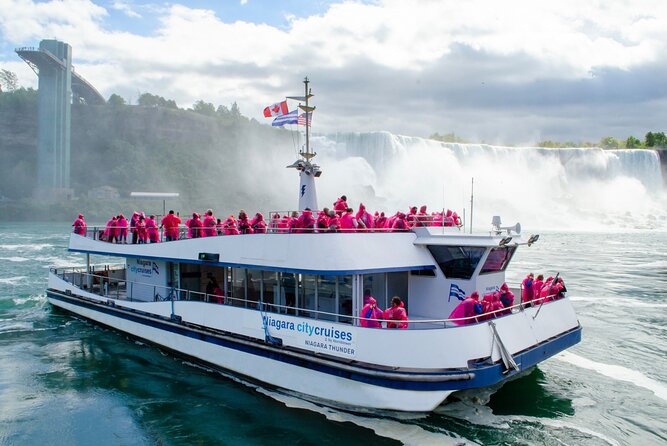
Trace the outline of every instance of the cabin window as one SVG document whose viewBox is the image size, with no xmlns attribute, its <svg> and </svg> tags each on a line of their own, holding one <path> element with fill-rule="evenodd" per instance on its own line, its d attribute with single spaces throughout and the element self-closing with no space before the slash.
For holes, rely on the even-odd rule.
<svg viewBox="0 0 667 446">
<path fill-rule="evenodd" d="M 498 247 L 492 248 L 481 270 L 480 274 L 492 273 L 497 272 L 504 271 L 508 265 L 516 250 L 516 246 L 506 247 Z"/>
<path fill-rule="evenodd" d="M 444 275 L 448 278 L 455 278 L 469 280 L 472 276 L 486 249 L 482 247 L 442 246 L 444 245 L 428 245 L 427 247 L 438 264 Z"/>
<path fill-rule="evenodd" d="M 246 277 L 246 272 L 245 268 L 232 268 L 232 305 L 239 306 L 247 306 L 245 301 L 246 297 Z"/>
<path fill-rule="evenodd" d="M 337 276 L 318 276 L 318 306 L 316 310 L 329 313 L 336 313 L 337 301 Z M 336 320 L 335 316 L 323 314 L 318 314 L 318 318 L 328 320 Z"/>
<path fill-rule="evenodd" d="M 269 271 L 262 271 L 263 279 L 263 302 L 266 304 L 274 304 L 279 302 L 279 295 L 278 274 L 277 272 Z M 275 308 L 272 309 L 275 311 Z"/>
<path fill-rule="evenodd" d="M 317 276 L 313 275 L 303 274 L 301 278 L 299 294 L 301 298 L 302 307 L 306 309 L 315 310 L 317 309 Z M 316 313 L 301 312 L 301 315 L 309 317 L 316 317 Z"/>
<path fill-rule="evenodd" d="M 363 296 L 369 295 L 375 298 L 379 307 L 383 309 L 387 307 L 386 290 L 386 273 L 378 273 L 376 274 L 367 274 L 363 276 Z"/>
<path fill-rule="evenodd" d="M 341 315 L 352 315 L 352 282 L 353 280 L 351 275 L 339 276 L 338 287 L 339 302 L 338 313 Z M 352 323 L 352 320 L 348 318 L 340 317 L 338 322 L 348 323 Z"/>
<path fill-rule="evenodd" d="M 262 272 L 261 270 L 253 269 L 246 269 L 246 291 L 247 295 L 246 300 L 253 302 L 258 302 L 260 297 L 261 290 Z M 248 305 L 252 305 L 249 301 Z"/>
<path fill-rule="evenodd" d="M 387 274 L 387 300 L 384 308 L 389 308 L 391 305 L 391 300 L 394 296 L 398 296 L 402 301 L 407 311 L 408 307 L 408 272 L 393 272 Z"/>
<path fill-rule="evenodd" d="M 288 307 L 293 307 L 297 306 L 297 278 L 296 274 L 292 273 L 283 272 L 281 275 L 281 287 L 283 291 L 284 295 L 284 300 L 282 304 Z M 294 313 L 294 310 L 289 310 L 288 308 L 287 313 Z"/>
</svg>

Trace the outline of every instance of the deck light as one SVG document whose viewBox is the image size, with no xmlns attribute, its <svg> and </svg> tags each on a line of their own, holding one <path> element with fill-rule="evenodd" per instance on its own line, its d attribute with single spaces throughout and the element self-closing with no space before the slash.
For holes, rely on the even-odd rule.
<svg viewBox="0 0 667 446">
<path fill-rule="evenodd" d="M 499 247 L 503 247 L 510 243 L 512 241 L 512 237 L 509 237 L 509 236 L 500 240 L 499 244 L 498 245 Z"/>
<path fill-rule="evenodd" d="M 527 244 L 529 247 L 539 239 L 539 234 L 534 234 L 533 236 L 532 234 L 528 240 Z"/>
</svg>

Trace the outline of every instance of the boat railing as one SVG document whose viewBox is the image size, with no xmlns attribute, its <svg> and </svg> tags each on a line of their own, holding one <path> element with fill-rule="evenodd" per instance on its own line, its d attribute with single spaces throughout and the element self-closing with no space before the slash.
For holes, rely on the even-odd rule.
<svg viewBox="0 0 667 446">
<path fill-rule="evenodd" d="M 177 301 L 194 301 L 248 308 L 271 314 L 282 314 L 319 320 L 361 325 L 361 321 L 379 323 L 384 326 L 388 321 L 381 318 L 369 318 L 341 313 L 337 313 L 290 305 L 285 305 L 254 299 L 235 297 L 230 293 L 219 295 L 167 286 L 125 280 L 126 269 L 123 264 L 116 267 L 101 269 L 89 272 L 83 267 L 51 268 L 51 272 L 69 283 L 86 291 L 106 298 L 136 302 Z M 531 305 L 539 308 L 546 303 L 558 299 L 555 295 L 535 299 L 528 303 L 518 303 L 511 306 L 486 313 L 463 318 L 432 319 L 420 317 L 410 318 L 406 321 L 389 321 L 398 323 L 407 322 L 410 329 L 426 329 L 445 328 L 479 323 L 509 314 L 523 311 Z M 134 295 L 141 292 L 141 298 Z"/>
</svg>

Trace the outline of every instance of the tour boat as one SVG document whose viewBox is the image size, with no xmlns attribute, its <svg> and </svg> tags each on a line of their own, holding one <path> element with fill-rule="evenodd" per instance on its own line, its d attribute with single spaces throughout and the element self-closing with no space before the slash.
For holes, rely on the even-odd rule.
<svg viewBox="0 0 667 446">
<path fill-rule="evenodd" d="M 428 412 L 440 405 L 455 391 L 496 386 L 580 341 L 581 327 L 568 296 L 521 303 L 520 290 L 513 287 L 517 296 L 514 306 L 482 316 L 450 318 L 463 295 L 494 293 L 505 281 L 505 272 L 518 246 L 531 245 L 539 237 L 522 235 L 520 226 L 502 227 L 498 218 L 487 233 L 467 233 L 459 226 L 417 225 L 404 232 L 377 229 L 353 232 L 291 232 L 271 227 L 264 233 L 188 238 L 183 230 L 177 240 L 145 244 L 110 243 L 100 239 L 101 228 L 89 228 L 84 235 L 71 234 L 68 250 L 86 254 L 86 266 L 50 269 L 47 294 L 49 303 L 76 315 L 120 331 L 197 362 L 326 405 L 354 411 L 386 410 Z M 306 147 L 292 167 L 300 173 L 299 209 L 318 209 L 315 181 L 322 171 L 314 162 L 306 125 Z M 379 328 L 364 326 L 369 314 L 362 311 L 371 294 L 382 309 L 390 306 L 393 295 L 401 298 L 408 315 L 405 329 L 391 329 L 386 321 L 375 321 Z M 307 116 L 315 109 L 308 104 L 312 96 L 305 78 L 305 96 L 294 98 Z M 92 265 L 90 258 L 96 255 L 123 259 L 121 264 Z M 214 294 L 206 286 L 214 277 L 220 285 Z"/>
</svg>

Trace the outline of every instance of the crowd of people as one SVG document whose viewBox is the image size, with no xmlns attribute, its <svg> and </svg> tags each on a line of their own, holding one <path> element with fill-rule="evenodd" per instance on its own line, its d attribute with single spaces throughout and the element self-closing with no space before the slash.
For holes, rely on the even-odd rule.
<svg viewBox="0 0 667 446">
<path fill-rule="evenodd" d="M 314 211 L 308 208 L 299 213 L 295 211 L 287 214 L 273 213 L 268 223 L 259 211 L 251 219 L 244 209 L 239 211 L 237 218 L 233 214 L 224 219 L 215 217 L 212 208 L 205 211 L 203 216 L 196 212 L 183 222 L 179 214 L 172 210 L 158 221 L 155 215 L 146 216 L 144 212 L 135 211 L 129 220 L 122 214 L 114 215 L 108 220 L 100 238 L 112 243 L 126 243 L 139 244 L 178 240 L 181 222 L 187 229 L 186 238 L 197 238 L 224 235 L 257 234 L 269 232 L 301 233 L 360 232 L 404 232 L 418 226 L 461 226 L 461 220 L 456 212 L 450 210 L 428 213 L 426 204 L 420 207 L 413 206 L 406 212 L 398 211 L 389 217 L 382 211 L 368 212 L 364 204 L 360 204 L 356 213 L 348 204 L 346 195 L 342 195 L 333 204 L 331 209 L 326 207 L 319 211 Z M 73 224 L 75 233 L 86 236 L 86 225 L 83 215 L 81 213 Z"/>
<path fill-rule="evenodd" d="M 456 325 L 466 325 L 510 314 L 514 305 L 515 295 L 509 289 L 506 283 L 502 283 L 498 291 L 486 294 L 480 299 L 479 293 L 475 291 L 468 296 L 453 310 L 448 319 L 452 319 Z M 563 297 L 566 290 L 562 277 L 548 277 L 546 281 L 543 280 L 543 275 L 539 274 L 535 280 L 533 273 L 529 273 L 522 283 L 521 302 L 525 307 L 559 299 Z"/>
<path fill-rule="evenodd" d="M 391 306 L 384 311 L 377 306 L 377 300 L 371 296 L 370 290 L 364 291 L 364 305 L 360 313 L 360 326 L 370 328 L 382 328 L 383 321 L 388 329 L 408 329 L 408 322 L 407 312 L 402 301 L 398 296 L 394 296 L 391 301 Z"/>
<path fill-rule="evenodd" d="M 286 214 L 275 213 L 271 215 L 270 222 L 265 221 L 263 214 L 258 212 L 250 219 L 244 209 L 240 211 L 237 217 L 230 215 L 224 220 L 215 217 L 212 210 L 208 208 L 203 217 L 195 211 L 183 224 L 187 227 L 187 238 L 194 238 L 221 235 L 231 235 L 276 232 L 303 233 L 322 232 L 347 232 L 370 231 L 396 232 L 407 231 L 418 226 L 461 226 L 461 220 L 457 213 L 450 210 L 428 213 L 426 204 L 420 207 L 413 206 L 406 212 L 398 211 L 389 217 L 382 211 L 368 212 L 364 204 L 360 204 L 357 212 L 348 206 L 347 198 L 344 194 L 334 202 L 331 209 L 326 207 L 317 212 L 306 207 L 300 214 L 296 211 Z M 108 221 L 103 236 L 108 242 L 127 243 L 128 228 L 132 236 L 131 243 L 151 243 L 159 241 L 158 225 L 154 215 L 148 217 L 142 212 L 135 211 L 129 223 L 122 214 L 113 217 Z M 178 238 L 178 227 L 181 222 L 180 216 L 172 210 L 160 222 L 159 228 L 164 230 L 165 241 L 174 240 Z"/>
</svg>

